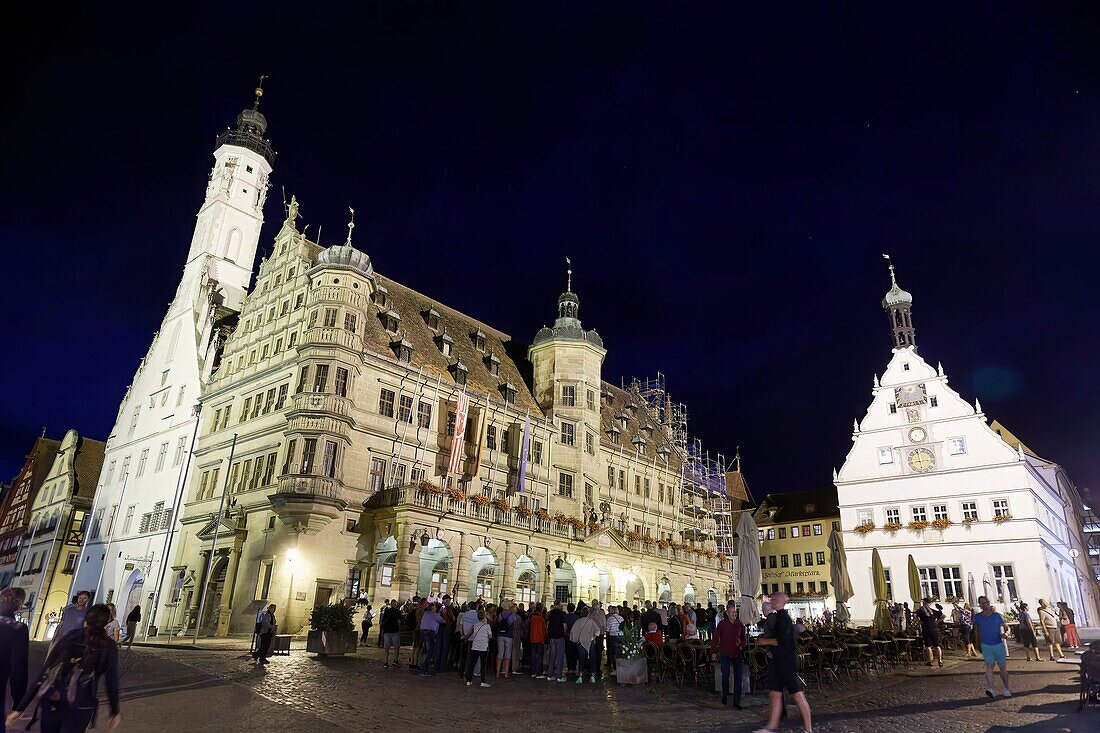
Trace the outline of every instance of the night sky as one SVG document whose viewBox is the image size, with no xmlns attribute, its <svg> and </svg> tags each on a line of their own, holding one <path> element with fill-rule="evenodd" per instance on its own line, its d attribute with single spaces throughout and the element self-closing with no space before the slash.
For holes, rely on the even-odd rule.
<svg viewBox="0 0 1100 733">
<path fill-rule="evenodd" d="M 771 15 L 757 7 L 568 3 L 369 3 L 364 15 L 338 17 L 310 6 L 224 2 L 165 18 L 97 4 L 6 20 L 4 113 L 0 115 L 0 243 L 4 257 L 0 432 L 0 478 L 11 478 L 42 427 L 59 439 L 69 427 L 103 439 L 178 281 L 212 159 L 213 140 L 249 102 L 257 74 L 270 74 L 262 104 L 277 159 L 260 248 L 267 248 L 282 218 L 280 186 L 299 197 L 303 222 L 328 245 L 343 240 L 349 203 L 357 209 L 356 241 L 379 271 L 527 342 L 552 318 L 569 255 L 585 327 L 598 329 L 607 344 L 606 381 L 665 374 L 672 396 L 688 405 L 691 430 L 714 452 L 742 447 L 746 474 L 756 495 L 826 485 L 849 449 L 852 419 L 865 413 L 874 376 L 890 358 L 889 328 L 879 302 L 890 285 L 881 252 L 893 254 L 902 286 L 913 293 L 918 348 L 932 364 L 941 360 L 953 386 L 1088 488 L 1099 480 L 1096 272 L 1100 263 L 1100 7 L 993 2 L 880 8 L 878 3 L 784 5 Z"/>
</svg>

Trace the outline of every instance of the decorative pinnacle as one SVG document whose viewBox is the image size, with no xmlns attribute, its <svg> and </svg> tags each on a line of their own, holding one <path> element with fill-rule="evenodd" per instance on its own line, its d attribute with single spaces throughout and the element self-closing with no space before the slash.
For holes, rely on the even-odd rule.
<svg viewBox="0 0 1100 733">
<path fill-rule="evenodd" d="M 258 109 L 260 99 L 263 95 L 263 86 L 264 80 L 270 75 L 259 75 L 259 84 L 254 91 L 255 97 L 253 109 Z"/>
<path fill-rule="evenodd" d="M 355 213 L 353 208 L 349 206 L 350 217 L 351 217 L 347 226 L 348 228 L 348 234 L 346 242 L 346 246 L 351 246 L 352 242 L 352 232 L 355 226 L 354 219 L 354 215 Z"/>
<path fill-rule="evenodd" d="M 892 286 L 897 287 L 895 272 L 895 268 L 892 262 L 891 258 L 889 254 L 883 253 L 882 255 L 884 259 L 888 262 L 888 266 L 892 284 Z"/>
<path fill-rule="evenodd" d="M 572 292 L 571 285 L 571 278 L 572 274 L 571 265 L 571 259 L 567 257 L 565 259 L 567 266 L 567 285 L 566 292 Z"/>
<path fill-rule="evenodd" d="M 735 455 L 734 462 L 735 460 L 735 469 L 737 472 L 741 472 L 741 458 L 740 445 L 736 446 Z"/>
</svg>

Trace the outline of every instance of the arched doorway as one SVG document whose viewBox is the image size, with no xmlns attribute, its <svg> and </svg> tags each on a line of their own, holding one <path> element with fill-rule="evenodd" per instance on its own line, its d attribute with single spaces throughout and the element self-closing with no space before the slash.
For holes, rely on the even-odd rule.
<svg viewBox="0 0 1100 733">
<path fill-rule="evenodd" d="M 421 549 L 419 557 L 419 568 L 417 590 L 418 595 L 438 599 L 448 592 L 448 586 L 452 557 L 452 552 L 447 544 L 437 539 L 431 538 L 428 542 L 427 546 Z"/>
<path fill-rule="evenodd" d="M 120 621 L 124 621 L 136 606 L 141 605 L 145 579 L 141 569 L 136 568 L 130 572 L 122 586 L 122 591 L 119 595 L 120 603 L 116 604 L 119 614 Z M 143 608 L 141 612 L 143 620 L 149 616 L 149 609 Z"/>
<path fill-rule="evenodd" d="M 381 540 L 376 546 L 375 592 L 374 596 L 376 601 L 390 600 L 396 565 L 396 558 L 397 546 L 395 537 L 391 535 Z"/>
<path fill-rule="evenodd" d="M 495 578 L 497 568 L 495 554 L 485 546 L 476 549 L 471 556 L 468 599 L 492 599 L 497 586 Z"/>
<path fill-rule="evenodd" d="M 641 579 L 635 577 L 628 581 L 625 588 L 627 598 L 635 602 L 639 602 L 645 600 L 645 586 Z"/>
<path fill-rule="evenodd" d="M 514 570 L 516 579 L 515 600 L 519 603 L 532 604 L 539 599 L 538 588 L 539 571 L 537 566 L 532 558 L 526 555 L 522 555 L 516 561 Z"/>
<path fill-rule="evenodd" d="M 596 565 L 593 569 L 594 573 L 592 577 L 592 598 L 597 599 L 605 605 L 610 602 L 611 579 L 610 575 L 603 569 Z"/>
<path fill-rule="evenodd" d="M 201 627 L 205 635 L 212 636 L 216 635 L 221 609 L 225 581 L 229 563 L 228 555 L 220 555 L 212 568 L 210 580 L 207 584 L 203 617 Z"/>
<path fill-rule="evenodd" d="M 572 565 L 566 561 L 558 559 L 555 563 L 555 569 L 553 575 L 553 600 L 567 603 L 573 600 L 576 590 L 576 584 L 577 578 L 576 573 Z"/>
<path fill-rule="evenodd" d="M 672 594 L 670 581 L 666 576 L 658 582 L 658 589 L 659 603 L 666 604 L 672 603 Z"/>
<path fill-rule="evenodd" d="M 719 604 L 719 597 L 717 587 L 713 587 L 708 590 L 707 595 L 707 600 L 709 605 L 713 607 L 717 608 Z"/>
<path fill-rule="evenodd" d="M 684 591 L 683 602 L 692 604 L 696 603 L 696 593 L 693 585 L 689 583 L 685 585 Z"/>
</svg>

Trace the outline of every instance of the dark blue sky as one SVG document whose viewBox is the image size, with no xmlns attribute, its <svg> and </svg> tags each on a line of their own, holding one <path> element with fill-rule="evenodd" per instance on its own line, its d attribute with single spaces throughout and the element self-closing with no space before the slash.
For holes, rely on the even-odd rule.
<svg viewBox="0 0 1100 733">
<path fill-rule="evenodd" d="M 257 73 L 271 74 L 263 104 L 278 157 L 261 248 L 281 220 L 279 186 L 299 196 L 304 221 L 330 245 L 342 235 L 349 203 L 358 210 L 356 239 L 380 271 L 526 341 L 552 317 L 566 255 L 573 257 L 584 325 L 599 329 L 609 349 L 603 376 L 610 381 L 664 371 L 674 397 L 688 404 L 692 430 L 714 451 L 741 448 L 755 493 L 813 488 L 827 482 L 850 446 L 851 422 L 866 410 L 873 378 L 889 359 L 889 331 L 879 303 L 889 283 L 880 252 L 894 254 L 901 284 L 915 295 L 914 317 L 921 354 L 944 365 L 953 385 L 1088 487 L 1098 479 L 1096 344 L 1100 169 L 1100 8 L 1067 4 L 977 3 L 885 9 L 878 3 L 786 5 L 771 14 L 757 5 L 548 3 L 374 4 L 360 16 L 338 16 L 304 5 L 222 3 L 161 18 L 98 6 L 7 20 L 17 33 L 0 51 L 7 73 L 0 127 L 0 240 L 5 263 L 2 382 L 9 390 L 0 410 L 0 477 L 12 477 L 40 427 L 59 438 L 69 426 L 105 438 L 127 385 L 174 291 L 212 159 L 213 141 L 248 101 Z"/>
</svg>

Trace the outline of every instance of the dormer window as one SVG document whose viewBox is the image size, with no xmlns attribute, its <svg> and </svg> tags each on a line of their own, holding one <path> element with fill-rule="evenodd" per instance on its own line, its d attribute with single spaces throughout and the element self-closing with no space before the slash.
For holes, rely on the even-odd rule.
<svg viewBox="0 0 1100 733">
<path fill-rule="evenodd" d="M 662 446 L 658 448 L 656 452 L 658 456 L 665 460 L 666 460 L 670 454 L 670 452 L 667 446 Z"/>
<path fill-rule="evenodd" d="M 516 392 L 516 387 L 510 383 L 504 382 L 506 383 L 501 384 L 500 389 L 505 402 L 509 404 L 515 404 Z"/>
<path fill-rule="evenodd" d="M 640 430 L 641 430 L 647 434 L 651 433 L 654 427 L 648 421 L 640 426 Z"/>
<path fill-rule="evenodd" d="M 391 346 L 399 362 L 408 363 L 411 359 L 412 350 L 413 348 L 411 343 L 405 339 L 403 338 L 391 343 Z"/>
<path fill-rule="evenodd" d="M 389 332 L 396 333 L 399 327 L 401 318 L 399 314 L 391 309 L 386 311 L 380 316 L 385 329 Z"/>
<path fill-rule="evenodd" d="M 437 331 L 439 330 L 441 321 L 441 314 L 432 307 L 430 307 L 422 313 L 425 321 L 425 322 L 430 329 Z"/>
<path fill-rule="evenodd" d="M 490 374 L 495 375 L 499 375 L 499 372 L 501 361 L 492 351 L 484 358 L 484 362 Z"/>
<path fill-rule="evenodd" d="M 472 340 L 475 348 L 480 352 L 484 352 L 486 348 L 486 334 L 479 328 L 470 334 Z"/>
<path fill-rule="evenodd" d="M 453 344 L 453 340 L 445 331 L 438 336 L 437 336 L 435 340 L 438 347 L 444 356 L 451 356 Z"/>
<path fill-rule="evenodd" d="M 645 455 L 645 441 L 639 437 L 635 437 L 631 441 L 640 455 Z"/>
<path fill-rule="evenodd" d="M 468 374 L 468 368 L 460 361 L 458 361 L 449 368 L 455 380 L 456 384 L 465 386 Z"/>
<path fill-rule="evenodd" d="M 382 308 L 388 307 L 388 295 L 387 291 L 383 285 L 379 283 L 376 283 L 375 289 L 371 297 L 373 303 Z"/>
</svg>

